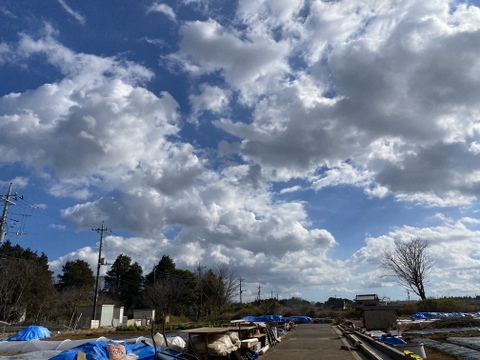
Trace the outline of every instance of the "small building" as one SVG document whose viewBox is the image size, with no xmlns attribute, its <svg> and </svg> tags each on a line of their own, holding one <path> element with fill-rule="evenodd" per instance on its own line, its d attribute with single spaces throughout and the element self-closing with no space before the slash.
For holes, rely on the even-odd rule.
<svg viewBox="0 0 480 360">
<path fill-rule="evenodd" d="M 380 304 L 380 300 L 377 295 L 378 294 L 364 294 L 362 295 L 356 295 L 355 301 L 354 305 L 355 309 L 362 309 L 366 307 L 374 306 L 378 306 Z"/>
<path fill-rule="evenodd" d="M 377 294 L 364 294 L 360 295 L 356 295 L 354 308 L 362 311 L 362 318 L 364 327 L 368 330 L 382 330 L 386 331 L 388 329 L 395 323 L 397 316 L 396 312 L 393 308 L 381 303 L 380 299 L 378 298 Z"/>
<path fill-rule="evenodd" d="M 123 317 L 124 307 L 118 307 L 116 309 L 114 305 L 109 305 L 106 304 L 102 305 L 98 305 L 96 308 L 95 318 L 98 322 L 94 327 L 109 327 L 116 326 L 120 325 L 123 321 Z M 93 326 L 92 319 L 93 310 L 93 306 L 82 306 L 77 309 L 75 320 L 74 328 L 90 328 Z"/>
<path fill-rule="evenodd" d="M 135 321 L 135 325 L 140 326 L 150 326 L 152 320 L 155 320 L 155 310 L 153 309 L 134 309 L 133 312 L 133 317 Z"/>
<path fill-rule="evenodd" d="M 126 318 L 124 314 L 124 308 L 123 306 L 121 307 L 115 307 L 114 309 L 113 322 L 113 326 L 116 327 L 120 325 L 122 325 L 126 322 Z"/>
<path fill-rule="evenodd" d="M 395 323 L 397 319 L 397 315 L 396 311 L 392 308 L 388 306 L 372 306 L 370 307 L 364 307 L 362 311 L 362 316 L 363 324 L 366 330 L 378 330 L 387 331 L 392 328 Z"/>
</svg>

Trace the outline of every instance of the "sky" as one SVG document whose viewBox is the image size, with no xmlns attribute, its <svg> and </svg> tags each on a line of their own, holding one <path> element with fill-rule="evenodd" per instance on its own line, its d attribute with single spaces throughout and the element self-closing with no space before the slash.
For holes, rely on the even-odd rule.
<svg viewBox="0 0 480 360">
<path fill-rule="evenodd" d="M 16 200 L 8 209 L 8 240 L 48 257 L 51 270 L 59 274 L 67 261 L 86 260 L 96 272 L 102 223 L 106 229 L 101 256 L 110 264 L 121 254 L 128 255 L 149 274 L 164 254 L 170 256 L 181 270 L 226 266 L 242 278 L 243 301 L 276 296 L 281 299 L 295 297 L 322 302 L 331 297 L 354 299 L 356 294 L 378 294 L 380 298 L 395 300 L 417 299 L 381 268 L 382 253 L 394 249 L 394 242 L 420 238 L 429 242 L 428 253 L 435 264 L 426 284 L 427 297 L 477 296 L 480 274 L 480 1 L 350 0 L 188 0 L 162 1 L 90 0 L 0 1 L 0 194 L 6 195 L 10 184 Z"/>
</svg>

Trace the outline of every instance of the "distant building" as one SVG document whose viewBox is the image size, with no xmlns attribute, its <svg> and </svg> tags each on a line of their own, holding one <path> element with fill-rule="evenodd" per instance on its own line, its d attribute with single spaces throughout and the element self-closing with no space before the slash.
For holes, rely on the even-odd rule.
<svg viewBox="0 0 480 360">
<path fill-rule="evenodd" d="M 134 309 L 134 314 L 133 314 L 135 322 L 135 325 L 140 326 L 150 326 L 152 320 L 155 320 L 155 310 L 153 309 Z"/>
<path fill-rule="evenodd" d="M 380 299 L 379 299 L 377 294 L 365 294 L 361 295 L 356 295 L 354 306 L 357 309 L 362 309 L 366 307 L 374 306 L 378 306 L 380 303 Z"/>
<path fill-rule="evenodd" d="M 98 322 L 97 327 L 108 327 L 117 326 L 123 322 L 123 317 L 124 307 L 117 307 L 117 308 L 113 305 L 107 305 L 103 304 L 96 307 L 96 313 L 95 317 Z M 74 328 L 88 328 L 92 327 L 92 318 L 93 306 L 82 306 L 77 309 L 75 321 Z"/>
</svg>

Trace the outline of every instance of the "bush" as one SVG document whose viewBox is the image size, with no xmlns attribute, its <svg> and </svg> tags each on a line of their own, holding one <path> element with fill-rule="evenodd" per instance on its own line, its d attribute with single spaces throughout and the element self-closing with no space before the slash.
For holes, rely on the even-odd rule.
<svg viewBox="0 0 480 360">
<path fill-rule="evenodd" d="M 471 313 L 479 311 L 480 307 L 480 303 L 474 298 L 450 298 L 445 297 L 443 298 L 430 298 L 396 306 L 395 307 L 399 316 L 409 316 L 418 312 L 460 312 Z"/>
</svg>

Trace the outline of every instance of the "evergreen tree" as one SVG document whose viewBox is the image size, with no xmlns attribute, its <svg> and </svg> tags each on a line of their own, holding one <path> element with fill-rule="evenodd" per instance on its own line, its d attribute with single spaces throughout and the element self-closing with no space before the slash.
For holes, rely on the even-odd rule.
<svg viewBox="0 0 480 360">
<path fill-rule="evenodd" d="M 145 279 L 147 284 L 153 284 L 156 280 L 164 277 L 169 274 L 173 274 L 177 270 L 176 265 L 171 258 L 167 255 L 163 255 L 161 259 L 158 263 L 150 273 L 146 275 Z"/>
<path fill-rule="evenodd" d="M 198 296 L 197 281 L 195 274 L 188 270 L 183 270 L 177 269 L 173 260 L 167 255 L 163 255 L 161 259 L 151 272 L 145 277 L 146 287 L 143 298 L 145 305 L 159 310 L 161 314 L 186 315 L 192 311 Z"/>
<path fill-rule="evenodd" d="M 95 277 L 92 270 L 87 262 L 79 259 L 75 261 L 68 261 L 62 268 L 63 273 L 57 276 L 59 280 L 55 287 L 60 291 L 63 291 L 67 289 L 75 288 L 80 289 L 84 288 L 87 289 L 93 289 L 95 282 Z"/>
<path fill-rule="evenodd" d="M 140 265 L 136 262 L 132 264 L 129 256 L 122 254 L 120 254 L 112 265 L 105 278 L 105 290 L 111 297 L 113 299 L 117 301 L 128 309 L 132 309 L 139 301 L 139 297 L 142 287 L 142 275 L 143 271 Z"/>
</svg>

